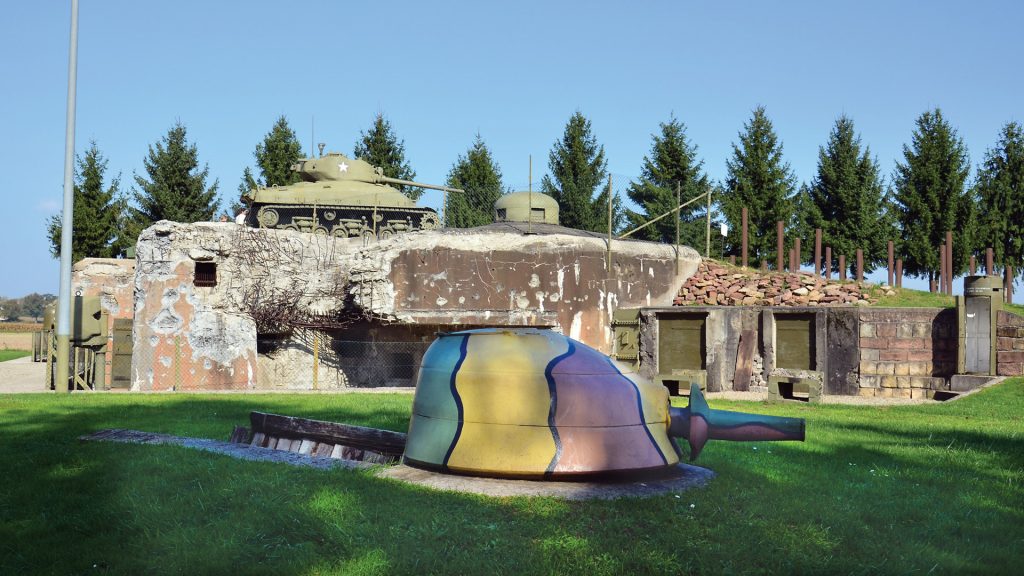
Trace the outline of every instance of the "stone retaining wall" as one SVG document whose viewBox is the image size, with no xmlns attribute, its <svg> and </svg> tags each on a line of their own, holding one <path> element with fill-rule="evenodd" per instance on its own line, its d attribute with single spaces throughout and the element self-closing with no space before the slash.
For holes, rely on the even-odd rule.
<svg viewBox="0 0 1024 576">
<path fill-rule="evenodd" d="M 1001 310 L 998 315 L 997 326 L 997 374 L 1001 376 L 1019 376 L 1024 374 L 1024 317 L 1009 313 Z"/>
<path fill-rule="evenodd" d="M 925 398 L 934 396 L 934 390 L 949 390 L 949 378 L 955 373 L 957 350 L 957 319 L 955 309 L 909 308 L 862 310 L 860 314 L 860 336 L 859 395 L 873 397 Z"/>
</svg>

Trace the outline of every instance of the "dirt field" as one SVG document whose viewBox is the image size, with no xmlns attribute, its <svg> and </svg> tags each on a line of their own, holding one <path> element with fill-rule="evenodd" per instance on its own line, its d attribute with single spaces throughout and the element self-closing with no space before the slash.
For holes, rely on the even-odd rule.
<svg viewBox="0 0 1024 576">
<path fill-rule="evenodd" d="M 28 332 L 0 332 L 0 349 L 32 350 L 32 333 Z"/>
</svg>

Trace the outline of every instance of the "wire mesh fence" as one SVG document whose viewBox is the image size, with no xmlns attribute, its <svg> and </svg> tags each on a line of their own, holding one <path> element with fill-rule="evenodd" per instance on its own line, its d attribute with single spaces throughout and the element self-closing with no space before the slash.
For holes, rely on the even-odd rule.
<svg viewBox="0 0 1024 576">
<path fill-rule="evenodd" d="M 244 355 L 231 359 L 225 364 L 209 358 L 194 356 L 184 336 L 161 338 L 158 346 L 138 345 L 133 349 L 132 372 L 133 388 L 141 391 L 238 390 L 329 390 L 349 388 L 413 387 L 430 341 L 375 341 L 340 339 L 318 331 L 308 330 L 277 337 L 262 337 L 258 339 L 255 357 Z"/>
</svg>

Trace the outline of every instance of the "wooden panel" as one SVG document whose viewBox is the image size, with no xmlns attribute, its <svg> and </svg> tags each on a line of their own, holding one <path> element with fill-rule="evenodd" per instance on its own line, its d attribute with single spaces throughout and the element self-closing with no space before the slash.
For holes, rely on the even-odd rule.
<svg viewBox="0 0 1024 576">
<path fill-rule="evenodd" d="M 748 391 L 753 368 L 753 360 L 757 339 L 755 330 L 743 330 L 741 333 L 737 354 L 736 368 L 733 383 L 733 390 L 740 391 Z"/>
<path fill-rule="evenodd" d="M 399 456 L 404 452 L 406 435 L 402 433 L 365 427 L 256 412 L 251 412 L 250 417 L 252 429 L 259 432 L 279 436 L 300 437 L 309 440 L 349 446 L 362 449 L 368 449 L 388 455 Z M 298 445 L 294 445 L 292 451 L 298 450 Z"/>
</svg>

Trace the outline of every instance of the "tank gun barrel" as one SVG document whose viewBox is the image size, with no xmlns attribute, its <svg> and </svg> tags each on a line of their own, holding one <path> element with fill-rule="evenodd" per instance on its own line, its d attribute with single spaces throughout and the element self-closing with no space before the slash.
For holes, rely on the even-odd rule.
<svg viewBox="0 0 1024 576">
<path fill-rule="evenodd" d="M 378 176 L 374 179 L 378 182 L 392 184 L 439 190 L 446 192 L 453 192 L 464 193 L 464 189 L 455 188 L 444 186 L 421 183 L 412 181 L 382 176 Z"/>
<path fill-rule="evenodd" d="M 714 439 L 741 441 L 781 441 L 790 440 L 803 441 L 805 437 L 805 420 L 801 418 L 783 417 L 710 409 L 697 384 L 691 384 L 690 405 L 685 408 L 670 408 L 669 436 L 686 438 L 690 446 L 690 461 L 698 456 L 707 440 Z"/>
</svg>

